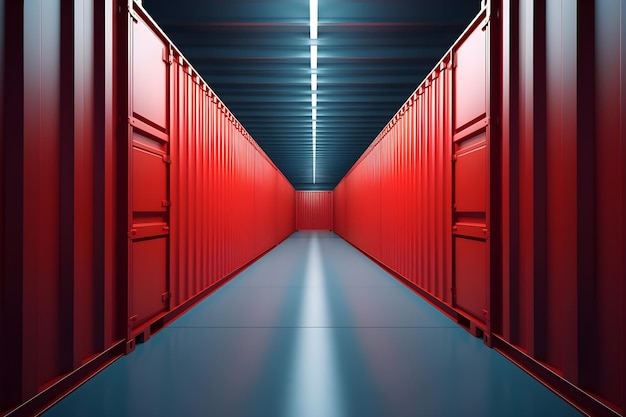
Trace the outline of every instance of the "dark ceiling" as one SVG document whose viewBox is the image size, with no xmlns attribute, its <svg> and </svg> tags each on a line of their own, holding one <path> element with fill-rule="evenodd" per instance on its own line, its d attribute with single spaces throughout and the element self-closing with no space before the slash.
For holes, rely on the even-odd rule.
<svg viewBox="0 0 626 417">
<path fill-rule="evenodd" d="M 309 38 L 309 0 L 142 0 L 145 8 L 294 186 L 301 190 L 333 189 L 376 136 L 449 48 L 480 9 L 480 0 L 319 0 L 319 35 L 316 41 Z M 315 185 L 313 179 L 311 72 L 318 73 L 317 133 Z M 318 45 L 318 69 L 313 71 L 310 65 L 310 46 L 313 42 Z"/>
</svg>

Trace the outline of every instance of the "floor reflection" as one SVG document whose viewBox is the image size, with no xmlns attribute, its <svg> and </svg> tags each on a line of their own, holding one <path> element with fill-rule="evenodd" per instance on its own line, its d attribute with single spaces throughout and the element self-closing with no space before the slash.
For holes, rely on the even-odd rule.
<svg viewBox="0 0 626 417">
<path fill-rule="evenodd" d="M 331 324 L 326 280 L 323 271 L 318 238 L 312 237 L 308 251 L 307 262 L 303 299 L 299 313 L 298 329 L 296 333 L 296 340 L 290 368 L 285 416 L 344 416 L 344 408 L 341 400 L 340 383 L 340 377 L 337 372 L 335 347 L 332 330 L 328 328 Z"/>
</svg>

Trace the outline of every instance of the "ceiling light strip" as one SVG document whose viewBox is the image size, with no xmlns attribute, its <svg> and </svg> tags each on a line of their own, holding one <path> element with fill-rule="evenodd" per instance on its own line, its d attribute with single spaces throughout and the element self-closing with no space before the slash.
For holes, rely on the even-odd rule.
<svg viewBox="0 0 626 417">
<path fill-rule="evenodd" d="M 318 0 L 310 0 L 310 39 L 317 39 L 318 35 Z"/>
<path fill-rule="evenodd" d="M 317 79 L 318 57 L 318 47 L 317 43 L 318 33 L 318 0 L 310 0 L 310 37 L 311 41 L 310 48 L 311 85 L 312 95 L 311 93 L 312 116 L 312 135 L 313 181 L 314 185 L 316 182 L 316 150 L 317 106 Z"/>
<path fill-rule="evenodd" d="M 311 45 L 310 48 L 310 59 L 311 63 L 310 65 L 312 70 L 318 69 L 317 68 L 317 45 Z"/>
</svg>

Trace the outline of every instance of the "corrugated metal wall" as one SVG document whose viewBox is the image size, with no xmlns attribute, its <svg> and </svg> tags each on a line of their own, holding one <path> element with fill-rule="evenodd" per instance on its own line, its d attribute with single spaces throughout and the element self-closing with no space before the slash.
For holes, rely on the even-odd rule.
<svg viewBox="0 0 626 417">
<path fill-rule="evenodd" d="M 31 0 L 23 2 L 2 1 L 0 191 L 0 270 L 0 413 L 23 403 L 18 413 L 30 413 L 132 346 L 137 336 L 142 341 L 213 285 L 290 234 L 296 228 L 296 198 L 292 188 L 203 81 L 137 7 L 121 15 L 114 0 L 73 1 Z M 482 14 L 402 108 L 333 193 L 334 231 L 411 283 L 421 293 L 474 332 L 579 405 L 600 416 L 625 411 L 626 266 L 626 138 L 624 126 L 626 11 L 621 2 L 606 0 L 592 2 L 504 0 L 496 13 Z M 128 63 L 114 53 L 130 46 Z M 121 31 L 114 37 L 118 17 Z"/>
<path fill-rule="evenodd" d="M 563 1 L 507 2 L 503 11 L 503 85 L 502 188 L 502 298 L 501 333 L 507 352 L 516 357 L 530 356 L 551 369 L 559 379 L 564 378 L 623 414 L 626 388 L 624 329 L 625 253 L 625 190 L 626 138 L 624 128 L 624 49 L 626 14 L 622 2 L 601 0 L 592 3 Z"/>
<path fill-rule="evenodd" d="M 450 98 L 452 87 L 451 55 L 449 53 L 402 107 L 334 191 L 335 231 L 379 262 L 439 299 L 451 303 L 452 261 L 452 144 Z M 468 117 L 482 121 L 485 117 L 485 104 L 480 102 L 480 96 L 471 96 L 477 100 L 469 104 L 476 113 Z M 478 62 L 484 68 L 484 62 L 459 59 L 458 67 L 473 66 Z M 468 135 L 478 130 L 484 136 L 484 123 L 475 127 L 471 124 Z M 471 43 L 468 54 L 480 54 L 480 48 Z M 460 185 L 459 190 L 468 189 Z M 459 209 L 463 208 L 461 199 Z"/>
<path fill-rule="evenodd" d="M 171 217 L 172 221 L 170 279 L 178 284 L 172 287 L 172 302 L 177 305 L 230 274 L 236 269 L 262 254 L 292 233 L 295 227 L 294 190 L 232 114 L 195 73 L 182 56 L 175 52 L 172 67 L 172 90 L 175 97 L 173 108 L 175 129 L 172 141 L 171 164 L 171 188 L 172 196 Z"/>
<path fill-rule="evenodd" d="M 228 277 L 295 231 L 295 191 L 240 124 L 138 6 L 125 10 L 112 0 L 75 1 L 31 0 L 23 2 L 2 2 L 2 133 L 0 167 L 1 246 L 0 327 L 0 415 L 18 406 L 12 415 L 29 415 L 116 357 L 133 349 L 135 341 L 146 341 L 150 335 Z"/>
<path fill-rule="evenodd" d="M 296 230 L 333 230 L 333 191 L 296 191 Z"/>
<path fill-rule="evenodd" d="M 626 78 L 624 74 L 625 8 L 620 2 L 519 1 L 507 0 L 487 7 L 381 133 L 334 191 L 334 231 L 405 279 L 409 284 L 477 335 L 593 415 L 616 415 L 624 412 L 626 371 L 624 362 L 626 246 L 625 211 L 626 139 L 623 122 Z"/>
<path fill-rule="evenodd" d="M 2 177 L 2 281 L 0 297 L 0 411 L 15 406 L 41 393 L 39 399 L 45 401 L 55 396 L 42 391 L 63 376 L 70 385 L 94 370 L 92 365 L 104 363 L 119 353 L 124 337 L 118 294 L 122 282 L 117 271 L 117 204 L 115 167 L 115 99 L 113 95 L 113 1 L 84 2 L 40 1 L 2 2 L 4 36 L 2 60 L 3 74 Z"/>
</svg>

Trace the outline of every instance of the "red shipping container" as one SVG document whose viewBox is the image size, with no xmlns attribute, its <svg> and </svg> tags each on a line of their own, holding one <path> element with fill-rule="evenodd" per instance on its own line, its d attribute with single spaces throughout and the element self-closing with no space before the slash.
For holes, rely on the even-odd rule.
<svg viewBox="0 0 626 417">
<path fill-rule="evenodd" d="M 442 310 L 565 397 L 593 415 L 616 415 L 624 412 L 626 369 L 624 362 L 626 255 L 624 166 L 626 155 L 623 115 L 626 79 L 619 69 L 624 62 L 624 8 L 612 1 L 586 2 L 504 1 L 486 3 L 480 14 L 398 112 L 334 190 L 334 231 L 391 271 Z"/>
<path fill-rule="evenodd" d="M 3 137 L 0 157 L 2 217 L 0 322 L 0 415 L 12 410 L 18 415 L 32 415 L 123 353 L 132 351 L 136 342 L 141 342 L 295 230 L 294 189 L 219 99 L 137 3 L 120 14 L 117 2 L 69 2 L 54 1 L 3 3 L 3 29 L 16 36 L 2 45 L 2 104 Z"/>
<path fill-rule="evenodd" d="M 333 195 L 332 191 L 296 191 L 296 230 L 333 230 Z"/>
</svg>

